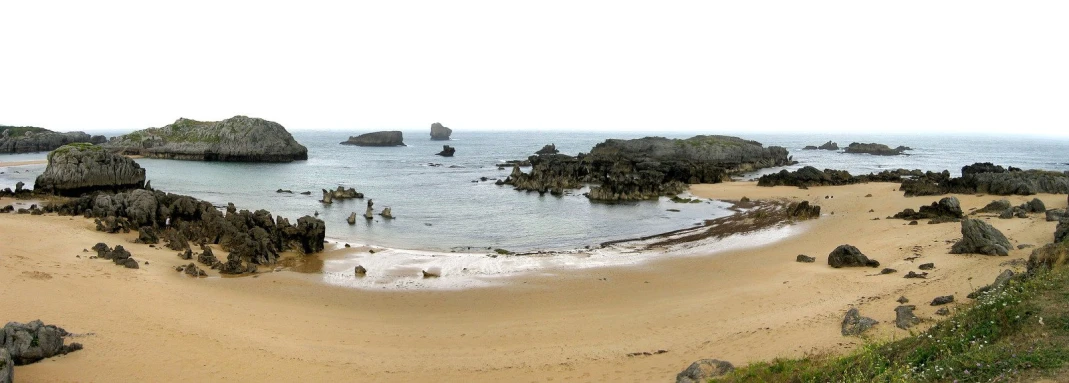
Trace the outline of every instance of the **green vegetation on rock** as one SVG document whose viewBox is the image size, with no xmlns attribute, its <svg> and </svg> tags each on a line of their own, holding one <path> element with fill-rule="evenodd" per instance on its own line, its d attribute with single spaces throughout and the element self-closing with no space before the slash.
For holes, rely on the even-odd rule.
<svg viewBox="0 0 1069 383">
<path fill-rule="evenodd" d="M 24 127 L 6 126 L 0 125 L 0 136 L 6 131 L 9 138 L 22 137 L 29 133 L 51 132 L 48 130 L 40 127 L 36 127 L 22 126 Z"/>
<path fill-rule="evenodd" d="M 798 359 L 780 359 L 750 364 L 712 382 L 947 382 L 1028 381 L 1045 376 L 1065 374 L 1069 360 L 1069 306 L 1064 304 L 1069 295 L 1069 271 L 1061 267 L 1053 271 L 1042 270 L 1027 278 L 1014 278 L 1005 288 L 980 296 L 973 304 L 962 306 L 951 316 L 926 331 L 895 341 L 870 343 L 845 356 L 813 355 Z"/>
</svg>

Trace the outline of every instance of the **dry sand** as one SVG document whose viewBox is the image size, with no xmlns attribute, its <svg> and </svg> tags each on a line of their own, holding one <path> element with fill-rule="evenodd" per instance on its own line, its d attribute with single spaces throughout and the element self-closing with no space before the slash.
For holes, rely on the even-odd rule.
<svg viewBox="0 0 1069 383">
<path fill-rule="evenodd" d="M 936 201 L 938 197 L 905 198 L 889 183 L 799 189 L 791 187 L 759 188 L 751 182 L 692 186 L 693 195 L 721 199 L 785 197 L 808 200 L 823 207 L 823 218 L 801 224 L 805 232 L 769 245 L 706 256 L 668 257 L 638 266 L 598 268 L 515 277 L 503 287 L 448 291 L 369 291 L 330 286 L 294 272 L 262 273 L 254 277 L 194 279 L 172 269 L 183 262 L 171 251 L 132 243 L 135 233 L 117 235 L 94 232 L 92 221 L 77 217 L 0 214 L 0 320 L 24 322 L 39 318 L 78 334 L 86 350 L 15 369 L 18 382 L 321 381 L 499 381 L 522 382 L 570 381 L 667 382 L 694 360 L 713 357 L 743 364 L 751 361 L 847 349 L 860 341 L 839 335 L 841 315 L 852 305 L 881 322 L 874 335 L 899 338 L 910 333 L 893 328 L 895 300 L 902 294 L 918 305 L 918 316 L 933 319 L 936 308 L 927 305 L 935 296 L 953 294 L 962 302 L 968 292 L 993 280 L 1007 261 L 1025 259 L 1031 250 L 1013 250 L 1009 257 L 948 254 L 950 241 L 960 237 L 957 223 L 907 226 L 905 221 L 884 219 L 896 212 Z M 1030 219 L 989 220 L 1014 242 L 1040 245 L 1050 241 L 1055 225 L 1034 214 Z M 885 276 L 870 268 L 832 269 L 825 263 L 828 252 L 847 242 L 899 273 Z M 125 245 L 143 265 L 139 270 L 125 269 L 81 251 L 99 242 Z M 937 265 L 926 280 L 901 278 L 906 272 L 927 261 Z M 981 207 L 998 196 L 958 196 L 964 209 Z M 1065 196 L 1039 195 L 1049 208 L 1066 208 Z M 796 254 L 817 256 L 817 264 L 795 263 Z M 628 357 L 629 353 L 668 350 L 662 354 Z M 1008 197 L 1016 205 L 1033 197 Z M 909 262 L 916 246 L 921 258 Z"/>
<path fill-rule="evenodd" d="M 48 160 L 29 160 L 27 161 L 18 161 L 0 162 L 0 167 L 12 167 L 32 165 L 42 164 L 46 164 Z"/>
</svg>

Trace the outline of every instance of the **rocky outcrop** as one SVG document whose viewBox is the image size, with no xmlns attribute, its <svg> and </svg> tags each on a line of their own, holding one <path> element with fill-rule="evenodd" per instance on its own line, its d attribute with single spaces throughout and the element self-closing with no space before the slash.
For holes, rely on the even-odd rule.
<svg viewBox="0 0 1069 383">
<path fill-rule="evenodd" d="M 930 305 L 933 306 L 945 305 L 946 304 L 953 303 L 955 299 L 953 295 L 949 295 L 945 296 L 941 296 L 934 298 Z"/>
<path fill-rule="evenodd" d="M 785 148 L 779 147 L 764 147 L 758 142 L 725 136 L 697 136 L 685 140 L 654 137 L 630 140 L 609 139 L 595 146 L 589 154 L 580 154 L 574 157 L 560 154 L 546 154 L 528 157 L 533 167 L 529 173 L 523 173 L 517 165 L 503 184 L 513 185 L 515 189 L 560 195 L 566 189 L 576 189 L 587 183 L 597 184 L 585 195 L 592 200 L 612 201 L 654 199 L 660 196 L 680 194 L 690 183 L 715 183 L 729 180 L 731 175 L 767 167 L 788 165 L 791 161 Z"/>
<path fill-rule="evenodd" d="M 876 260 L 870 259 L 862 253 L 855 247 L 851 245 L 840 245 L 829 254 L 828 260 L 828 264 L 834 268 L 849 267 L 879 267 L 880 263 Z"/>
<path fill-rule="evenodd" d="M 915 325 L 920 323 L 920 319 L 912 312 L 917 308 L 913 305 L 902 305 L 895 308 L 896 316 L 896 327 L 906 330 Z"/>
<path fill-rule="evenodd" d="M 894 155 L 905 155 L 904 151 L 913 149 L 904 146 L 900 146 L 893 149 L 884 144 L 872 143 L 860 143 L 854 142 L 847 146 L 844 151 L 846 153 L 865 154 L 889 156 Z"/>
<path fill-rule="evenodd" d="M 560 152 L 556 149 L 555 144 L 550 144 L 544 146 L 539 150 L 534 153 L 537 155 L 553 154 L 557 154 Z"/>
<path fill-rule="evenodd" d="M 14 379 L 14 362 L 10 354 L 6 348 L 0 347 L 0 383 L 12 383 Z"/>
<path fill-rule="evenodd" d="M 1056 230 L 1054 236 L 1054 242 L 1057 243 L 1064 242 L 1069 240 L 1069 216 L 1063 216 L 1060 220 L 1056 227 Z"/>
<path fill-rule="evenodd" d="M 357 192 L 354 188 L 351 187 L 347 189 L 342 186 L 339 186 L 333 190 L 322 189 L 323 199 L 320 201 L 325 204 L 331 204 L 335 199 L 339 200 L 350 199 L 363 199 L 365 194 Z"/>
<path fill-rule="evenodd" d="M 975 219 L 965 219 L 961 223 L 962 240 L 953 245 L 950 252 L 952 254 L 960 254 L 973 253 L 991 255 L 1007 256 L 1009 250 L 1012 246 L 1008 239 L 998 230 L 987 223 L 983 221 Z"/>
<path fill-rule="evenodd" d="M 0 348 L 7 350 L 15 366 L 24 365 L 36 362 L 46 358 L 62 355 L 82 349 L 82 345 L 78 343 L 72 343 L 64 346 L 64 337 L 71 335 L 65 330 L 53 325 L 45 325 L 38 319 L 25 324 L 14 322 L 7 323 L 0 331 Z"/>
<path fill-rule="evenodd" d="M 110 150 L 126 154 L 135 154 L 153 158 L 185 160 L 243 162 L 288 162 L 307 159 L 307 148 L 295 141 L 289 132 L 281 125 L 275 122 L 243 116 L 237 116 L 221 121 L 202 121 L 180 118 L 173 123 L 159 128 L 149 128 L 113 138 L 103 145 Z"/>
<path fill-rule="evenodd" d="M 713 378 L 725 375 L 734 371 L 734 367 L 730 362 L 714 359 L 702 359 L 693 363 L 676 376 L 676 383 L 703 383 Z"/>
<path fill-rule="evenodd" d="M 787 206 L 787 214 L 789 218 L 796 220 L 805 220 L 819 218 L 821 209 L 820 206 L 812 205 L 807 201 L 803 201 L 796 203 L 792 203 Z"/>
<path fill-rule="evenodd" d="M 908 208 L 892 217 L 898 219 L 913 220 L 930 219 L 930 223 L 956 222 L 964 217 L 964 213 L 961 209 L 959 200 L 955 197 L 946 197 L 928 206 L 921 206 L 918 212 Z"/>
<path fill-rule="evenodd" d="M 38 192 L 48 192 L 61 195 L 76 196 L 88 192 L 99 190 L 116 191 L 142 187 L 145 182 L 145 171 L 133 160 L 107 151 L 99 146 L 83 143 L 66 145 L 49 153 L 47 166 L 44 172 L 36 178 L 34 189 Z"/>
<path fill-rule="evenodd" d="M 430 134 L 432 140 L 449 140 L 452 132 L 450 128 L 443 126 L 440 122 L 436 122 L 431 125 L 431 129 Z"/>
<path fill-rule="evenodd" d="M 295 224 L 280 216 L 276 217 L 264 210 L 255 211 L 239 210 L 231 204 L 226 210 L 225 214 L 206 201 L 200 201 L 191 197 L 155 191 L 136 190 L 117 194 L 95 193 L 60 203 L 47 206 L 46 210 L 67 215 L 80 215 L 97 218 L 120 217 L 135 223 L 136 227 L 145 226 L 162 227 L 166 218 L 170 217 L 170 227 L 162 233 L 174 250 L 180 251 L 188 248 L 187 241 L 203 244 L 216 244 L 230 252 L 225 263 L 229 263 L 224 271 L 251 270 L 250 265 L 275 264 L 281 251 L 293 251 L 303 254 L 310 254 L 322 251 L 325 234 L 325 225 L 322 220 L 309 216 L 300 217 Z"/>
<path fill-rule="evenodd" d="M 819 146 L 805 146 L 802 150 L 828 150 L 835 151 L 840 150 L 836 142 L 829 141 Z"/>
<path fill-rule="evenodd" d="M 22 127 L 0 126 L 0 153 L 21 153 L 51 151 L 67 144 L 76 143 L 100 144 L 106 140 L 103 136 L 91 136 L 83 132 L 74 132 L 60 133 L 37 127 Z"/>
<path fill-rule="evenodd" d="M 982 287 L 967 295 L 967 298 L 974 299 L 986 293 L 998 291 L 1008 284 L 1015 274 L 1012 270 L 1007 269 L 998 275 L 993 283 Z"/>
<path fill-rule="evenodd" d="M 904 180 L 900 188 L 906 196 L 936 195 L 949 193 L 962 194 L 974 194 L 979 193 L 999 195 L 1031 195 L 1039 193 L 1064 194 L 1069 193 L 1069 174 L 1039 170 L 1023 170 L 1011 167 L 1007 169 L 990 163 L 978 163 L 962 167 L 962 177 L 952 178 L 947 170 L 941 173 L 928 173 L 915 179 Z"/>
<path fill-rule="evenodd" d="M 811 166 L 806 166 L 794 171 L 781 170 L 777 173 L 766 174 L 758 179 L 758 186 L 794 186 L 805 188 L 816 186 L 834 186 L 873 182 L 900 182 L 907 177 L 921 177 L 926 174 L 918 170 L 897 169 L 884 171 L 865 175 L 853 176 L 849 172 L 841 170 L 826 169 L 822 171 Z"/>
<path fill-rule="evenodd" d="M 455 148 L 448 145 L 443 145 L 443 150 L 440 152 L 435 155 L 437 155 L 445 157 L 452 157 L 454 154 L 456 150 Z"/>
<path fill-rule="evenodd" d="M 401 131 L 380 131 L 376 132 L 368 133 L 357 136 L 352 136 L 346 141 L 341 142 L 342 145 L 368 146 L 377 147 L 406 146 L 403 141 L 403 135 Z"/>
<path fill-rule="evenodd" d="M 841 334 L 844 336 L 855 336 L 860 335 L 877 324 L 879 323 L 871 318 L 860 316 L 858 308 L 851 308 L 845 315 L 841 324 Z"/>
</svg>

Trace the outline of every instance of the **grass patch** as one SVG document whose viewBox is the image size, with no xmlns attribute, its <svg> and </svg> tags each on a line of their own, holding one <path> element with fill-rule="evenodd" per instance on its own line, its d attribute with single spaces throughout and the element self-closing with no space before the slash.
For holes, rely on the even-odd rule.
<svg viewBox="0 0 1069 383">
<path fill-rule="evenodd" d="M 783 359 L 754 363 L 713 381 L 722 382 L 961 382 L 1016 381 L 1055 373 L 1069 362 L 1069 307 L 1065 303 L 1069 297 L 1069 273 L 1063 268 L 1052 271 L 1040 271 L 1029 279 L 1015 278 L 1006 288 L 983 295 L 972 304 L 963 306 L 951 316 L 924 332 L 896 341 L 869 343 L 845 356 L 813 355 L 798 359 Z"/>
</svg>

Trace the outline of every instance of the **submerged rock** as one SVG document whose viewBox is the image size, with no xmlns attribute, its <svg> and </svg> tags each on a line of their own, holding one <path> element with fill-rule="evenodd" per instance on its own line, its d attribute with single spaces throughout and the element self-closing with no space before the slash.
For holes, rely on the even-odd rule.
<svg viewBox="0 0 1069 383">
<path fill-rule="evenodd" d="M 376 132 L 368 133 L 357 136 L 352 136 L 346 141 L 340 143 L 343 145 L 368 146 L 378 146 L 382 147 L 397 146 L 406 146 L 403 141 L 403 135 L 401 131 L 380 131 Z"/>
<path fill-rule="evenodd" d="M 135 154 L 153 158 L 184 160 L 246 162 L 289 162 L 297 160 L 307 160 L 307 148 L 295 141 L 290 133 L 280 124 L 262 119 L 243 116 L 236 116 L 222 121 L 202 121 L 180 118 L 173 123 L 159 128 L 149 128 L 113 138 L 103 146 L 111 150 L 126 154 Z"/>
<path fill-rule="evenodd" d="M 98 146 L 87 144 L 69 144 L 52 151 L 48 156 L 48 161 L 45 171 L 36 178 L 34 189 L 39 192 L 49 192 L 61 195 L 77 196 L 87 192 L 100 190 L 113 191 L 141 188 L 145 182 L 145 171 L 134 160 L 109 152 Z"/>
<path fill-rule="evenodd" d="M 999 231 L 983 221 L 974 219 L 965 219 L 961 223 L 962 240 L 953 245 L 950 252 L 952 254 L 979 253 L 978 254 L 1007 256 L 1009 250 L 1012 246 L 1008 239 Z"/>
</svg>

